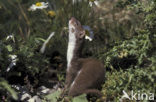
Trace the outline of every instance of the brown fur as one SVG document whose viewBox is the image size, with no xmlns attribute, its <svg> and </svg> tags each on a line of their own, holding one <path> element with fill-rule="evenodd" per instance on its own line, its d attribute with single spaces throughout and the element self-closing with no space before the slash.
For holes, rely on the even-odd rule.
<svg viewBox="0 0 156 102">
<path fill-rule="evenodd" d="M 85 59 L 79 59 L 79 63 L 80 63 L 79 65 L 81 66 L 81 70 L 78 71 L 81 71 L 79 75 L 78 73 L 74 80 L 75 83 L 70 87 L 68 95 L 71 96 L 77 96 L 83 93 L 91 93 L 95 94 L 94 93 L 98 96 L 102 96 L 98 93 L 101 93 L 96 89 L 100 89 L 103 82 L 104 82 L 105 76 L 105 68 L 104 68 L 102 63 L 99 61 L 95 59 L 89 58 Z"/>
</svg>

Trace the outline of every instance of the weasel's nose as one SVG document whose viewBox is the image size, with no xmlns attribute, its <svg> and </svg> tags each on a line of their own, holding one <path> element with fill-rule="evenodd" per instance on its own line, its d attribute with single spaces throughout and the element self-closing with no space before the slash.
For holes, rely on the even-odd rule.
<svg viewBox="0 0 156 102">
<path fill-rule="evenodd" d="M 75 17 L 71 17 L 71 20 L 75 20 Z"/>
<path fill-rule="evenodd" d="M 76 19 L 73 17 L 71 17 L 70 21 L 69 22 L 71 25 Z"/>
</svg>

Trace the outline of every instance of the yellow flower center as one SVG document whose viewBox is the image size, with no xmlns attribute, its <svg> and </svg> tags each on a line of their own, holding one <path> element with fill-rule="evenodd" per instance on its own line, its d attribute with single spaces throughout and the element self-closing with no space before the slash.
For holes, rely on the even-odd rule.
<svg viewBox="0 0 156 102">
<path fill-rule="evenodd" d="M 48 15 L 51 17 L 57 16 L 56 15 L 55 11 L 48 11 Z"/>
<path fill-rule="evenodd" d="M 85 35 L 87 36 L 91 35 L 90 34 L 88 30 L 85 30 Z"/>
<path fill-rule="evenodd" d="M 90 34 L 88 30 L 85 30 L 85 35 L 87 36 L 91 35 Z"/>
<path fill-rule="evenodd" d="M 34 5 L 38 6 L 42 6 L 42 3 L 40 2 L 38 2 Z"/>
</svg>

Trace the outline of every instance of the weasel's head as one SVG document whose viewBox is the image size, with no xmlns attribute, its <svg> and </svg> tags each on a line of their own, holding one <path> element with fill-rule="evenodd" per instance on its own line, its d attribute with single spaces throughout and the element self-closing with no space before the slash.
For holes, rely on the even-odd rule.
<svg viewBox="0 0 156 102">
<path fill-rule="evenodd" d="M 77 39 L 83 39 L 85 36 L 85 31 L 82 26 L 81 24 L 76 18 L 72 17 L 69 21 L 69 32 L 70 34 L 74 34 Z"/>
</svg>

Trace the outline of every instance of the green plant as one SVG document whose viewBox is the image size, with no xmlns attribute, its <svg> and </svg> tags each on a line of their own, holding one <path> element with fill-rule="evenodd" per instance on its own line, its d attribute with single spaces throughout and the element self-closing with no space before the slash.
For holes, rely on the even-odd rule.
<svg viewBox="0 0 156 102">
<path fill-rule="evenodd" d="M 17 100 L 18 99 L 17 92 L 13 89 L 11 87 L 8 83 L 7 81 L 0 77 L 0 92 L 1 90 L 0 96 L 0 100 L 7 101 L 9 99 L 14 98 L 12 99 Z"/>
<path fill-rule="evenodd" d="M 155 79 L 156 75 L 156 55 L 154 50 L 155 48 L 155 34 L 156 36 L 154 29 L 155 22 L 153 21 L 154 19 L 149 16 L 153 15 L 154 17 L 155 13 L 153 10 L 156 8 L 155 0 L 151 1 L 147 3 L 151 6 L 146 6 L 142 3 L 138 1 L 135 5 L 131 5 L 132 7 L 139 8 L 140 12 L 145 14 L 144 17 L 144 28 L 137 28 L 137 35 L 127 40 L 122 41 L 115 43 L 113 47 L 106 53 L 98 57 L 102 60 L 104 60 L 105 65 L 107 69 L 112 71 L 108 71 L 106 75 L 107 79 L 103 87 L 102 91 L 104 95 L 103 94 L 103 99 L 107 100 L 108 101 L 116 101 L 118 102 L 121 98 L 123 94 L 122 90 L 124 90 L 128 93 L 132 92 L 131 91 L 143 93 L 143 92 L 150 93 L 155 93 L 156 85 L 154 84 L 156 81 Z M 149 101 L 144 98 L 145 99 L 141 100 L 146 102 Z M 126 102 L 126 99 L 122 99 L 125 100 Z"/>
</svg>

